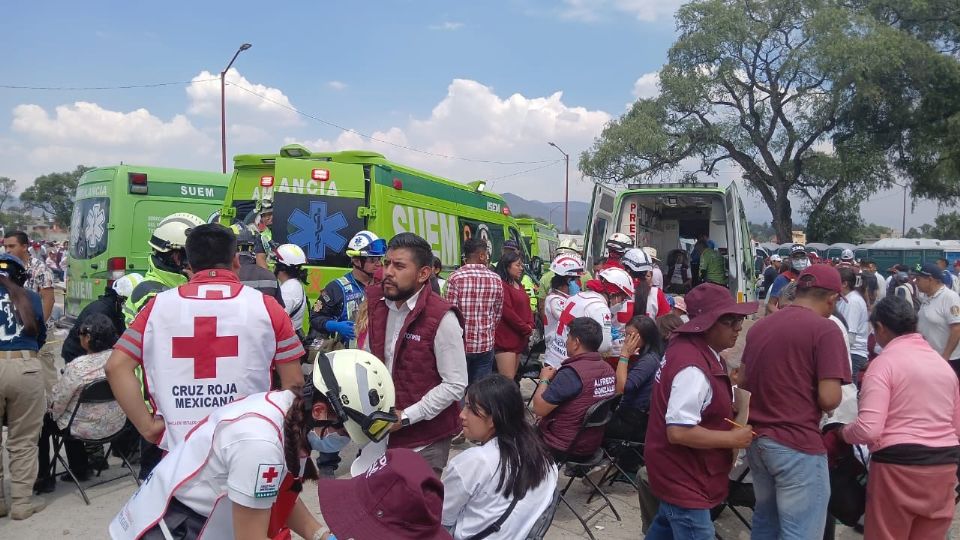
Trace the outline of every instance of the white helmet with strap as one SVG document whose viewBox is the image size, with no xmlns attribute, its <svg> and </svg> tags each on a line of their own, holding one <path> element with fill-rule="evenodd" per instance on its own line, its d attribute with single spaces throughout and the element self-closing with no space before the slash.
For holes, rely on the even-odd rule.
<svg viewBox="0 0 960 540">
<path fill-rule="evenodd" d="M 298 266 L 306 264 L 307 260 L 306 255 L 302 248 L 296 244 L 281 244 L 275 251 L 275 258 L 277 263 L 289 266 Z"/>
<path fill-rule="evenodd" d="M 635 289 L 633 280 L 627 272 L 622 269 L 614 267 L 610 267 L 603 270 L 598 273 L 598 278 L 615 289 L 620 293 L 628 297 L 633 297 L 635 293 Z"/>
<path fill-rule="evenodd" d="M 190 230 L 206 223 L 204 220 L 192 214 L 184 212 L 180 212 L 165 217 L 157 226 L 148 242 L 153 249 L 159 252 L 164 253 L 178 249 L 184 249 L 187 236 Z"/>
<path fill-rule="evenodd" d="M 575 254 L 580 255 L 580 249 L 577 245 L 576 241 L 572 238 L 565 238 L 560 241 L 556 250 L 558 254 L 566 252 Z"/>
<path fill-rule="evenodd" d="M 346 254 L 351 257 L 383 257 L 386 253 L 386 242 L 370 231 L 362 230 L 353 236 L 347 246 Z"/>
<path fill-rule="evenodd" d="M 351 439 L 361 447 L 371 441 L 381 441 L 389 432 L 390 428 L 397 420 L 395 413 L 395 388 L 390 374 L 382 362 L 371 353 L 356 349 L 342 349 L 319 354 L 313 365 L 312 385 L 316 392 L 323 395 L 342 422 Z"/>
<path fill-rule="evenodd" d="M 621 263 L 630 271 L 636 273 L 647 272 L 653 270 L 652 263 L 649 256 L 644 250 L 637 248 L 632 248 L 625 253 L 621 259 Z"/>
<path fill-rule="evenodd" d="M 584 271 L 584 264 L 582 260 L 579 256 L 567 253 L 559 255 L 551 262 L 550 269 L 555 275 L 567 277 L 576 277 L 582 275 Z"/>
<path fill-rule="evenodd" d="M 145 278 L 139 273 L 131 273 L 125 275 L 113 282 L 112 288 L 118 296 L 125 298 L 129 298 L 133 291 Z"/>
<path fill-rule="evenodd" d="M 619 232 L 611 235 L 606 242 L 606 247 L 609 252 L 622 253 L 633 247 L 633 239 L 627 235 Z"/>
</svg>

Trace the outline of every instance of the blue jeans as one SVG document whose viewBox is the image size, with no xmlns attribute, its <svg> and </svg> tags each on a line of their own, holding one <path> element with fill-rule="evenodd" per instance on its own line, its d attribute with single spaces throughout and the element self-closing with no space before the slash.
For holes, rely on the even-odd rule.
<svg viewBox="0 0 960 540">
<path fill-rule="evenodd" d="M 822 538 L 826 520 L 830 489 L 827 458 L 825 454 L 807 454 L 782 445 L 767 437 L 761 437 L 753 442 L 747 453 L 748 462 L 751 469 L 756 504 L 752 522 L 752 539 L 806 540 Z"/>
<path fill-rule="evenodd" d="M 861 382 L 859 376 L 860 372 L 865 368 L 868 362 L 868 358 L 864 356 L 859 355 L 851 354 L 852 372 L 852 377 L 858 389 L 860 388 L 860 384 Z"/>
<path fill-rule="evenodd" d="M 466 354 L 466 358 L 468 377 L 468 386 L 492 373 L 494 360 L 494 350 L 485 352 L 477 353 L 470 353 Z"/>
<path fill-rule="evenodd" d="M 708 509 L 692 509 L 684 508 L 665 502 L 661 501 L 657 513 L 644 538 L 646 540 L 713 540 L 715 536 L 715 528 Z"/>
</svg>

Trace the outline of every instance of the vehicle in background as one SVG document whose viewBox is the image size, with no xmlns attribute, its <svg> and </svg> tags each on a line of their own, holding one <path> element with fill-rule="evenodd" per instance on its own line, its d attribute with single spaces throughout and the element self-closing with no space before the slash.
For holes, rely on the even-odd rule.
<svg viewBox="0 0 960 540">
<path fill-rule="evenodd" d="M 717 250 L 724 258 L 727 264 L 728 288 L 739 303 L 756 299 L 756 280 L 753 245 L 736 183 L 723 190 L 715 183 L 697 183 L 632 184 L 619 193 L 604 185 L 596 184 L 587 225 L 585 257 L 587 266 L 591 269 L 605 254 L 605 241 L 612 234 L 618 232 L 630 235 L 637 247 L 649 246 L 657 249 L 660 258 L 665 262 L 672 250 L 682 249 L 689 252 L 687 246 L 704 235 L 714 242 Z"/>
<path fill-rule="evenodd" d="M 210 172 L 130 165 L 93 168 L 84 174 L 78 182 L 70 228 L 69 263 L 66 282 L 65 313 L 68 319 L 75 318 L 86 305 L 104 293 L 106 287 L 127 272 L 146 273 L 150 251 L 148 241 L 158 222 L 168 215 L 178 212 L 188 212 L 207 219 L 220 210 L 227 191 L 230 175 Z"/>
<path fill-rule="evenodd" d="M 478 235 L 490 240 L 492 260 L 498 260 L 505 239 L 513 239 L 523 247 L 520 231 L 505 201 L 500 195 L 486 191 L 483 180 L 462 184 L 389 161 L 381 154 L 369 151 L 312 152 L 298 144 L 283 146 L 278 154 L 237 155 L 234 159 L 234 170 L 219 221 L 228 225 L 238 222 L 253 223 L 263 202 L 270 199 L 273 205 L 272 241 L 277 244 L 292 243 L 302 247 L 308 258 L 309 283 L 306 287 L 309 300 L 314 301 L 328 282 L 343 275 L 351 267 L 345 244 L 360 230 L 369 230 L 386 240 L 401 232 L 413 232 L 426 239 L 448 273 L 461 264 L 461 246 L 465 239 Z M 523 260 L 530 261 L 528 252 Z"/>
<path fill-rule="evenodd" d="M 531 258 L 530 269 L 534 271 L 537 278 L 548 269 L 559 243 L 559 238 L 556 227 L 552 224 L 545 223 L 532 218 L 520 218 L 515 220 L 519 228 L 527 250 Z"/>
</svg>

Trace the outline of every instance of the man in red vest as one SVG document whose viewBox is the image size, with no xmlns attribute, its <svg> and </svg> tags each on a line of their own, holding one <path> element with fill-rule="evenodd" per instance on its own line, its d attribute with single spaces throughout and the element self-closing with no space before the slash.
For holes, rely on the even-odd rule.
<svg viewBox="0 0 960 540">
<path fill-rule="evenodd" d="M 402 233 L 390 239 L 383 267 L 383 282 L 367 286 L 368 312 L 368 343 L 371 352 L 382 360 L 392 375 L 396 390 L 396 406 L 400 421 L 394 425 L 389 441 L 389 448 L 408 448 L 417 451 L 439 475 L 445 466 L 453 437 L 461 431 L 458 402 L 463 397 L 467 382 L 467 372 L 462 321 L 456 308 L 433 291 L 429 284 L 432 273 L 433 254 L 429 242 L 412 233 Z"/>
<path fill-rule="evenodd" d="M 690 321 L 675 330 L 655 379 L 644 454 L 652 493 L 661 501 L 658 512 L 646 535 L 647 540 L 678 538 L 710 540 L 716 535 L 709 510 L 722 502 L 728 494 L 728 475 L 734 463 L 731 449 L 747 448 L 752 440 L 751 426 L 735 427 L 727 421 L 733 417 L 731 382 L 726 364 L 719 352 L 734 346 L 746 315 L 756 312 L 757 302 L 737 304 L 724 286 L 704 282 L 685 296 Z"/>
</svg>

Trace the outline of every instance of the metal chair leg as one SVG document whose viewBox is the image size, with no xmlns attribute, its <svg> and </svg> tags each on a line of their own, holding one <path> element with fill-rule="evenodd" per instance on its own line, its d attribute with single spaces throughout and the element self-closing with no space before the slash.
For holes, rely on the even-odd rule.
<svg viewBox="0 0 960 540">
<path fill-rule="evenodd" d="M 85 503 L 89 506 L 90 502 L 88 497 L 84 489 L 79 481 L 62 456 L 58 453 L 56 456 L 56 460 L 60 461 L 61 464 L 69 475 L 77 487 Z"/>
<path fill-rule="evenodd" d="M 593 512 L 590 517 L 591 518 L 600 512 L 604 507 L 609 507 L 619 522 L 623 520 L 609 498 L 602 489 L 587 476 L 584 476 L 585 479 L 604 500 L 606 504 Z"/>
<path fill-rule="evenodd" d="M 591 540 L 596 540 L 596 539 L 584 518 L 580 516 L 572 506 L 565 498 L 562 493 L 560 496 L 560 501 L 564 503 L 568 508 L 580 522 L 585 531 Z"/>
</svg>

